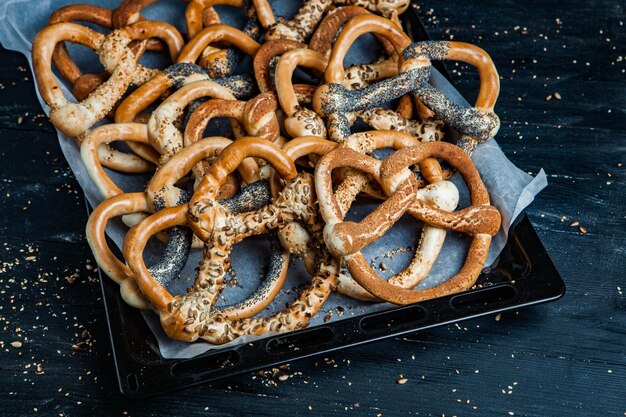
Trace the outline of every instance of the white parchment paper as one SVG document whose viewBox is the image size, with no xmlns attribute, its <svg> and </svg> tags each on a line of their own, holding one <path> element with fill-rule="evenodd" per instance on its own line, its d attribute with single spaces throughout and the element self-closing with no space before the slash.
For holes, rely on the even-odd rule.
<svg viewBox="0 0 626 417">
<path fill-rule="evenodd" d="M 505 245 L 510 225 L 548 183 L 543 170 L 534 178 L 514 166 L 502 152 L 496 141 L 492 139 L 479 146 L 473 155 L 473 159 L 489 191 L 492 204 L 498 208 L 502 216 L 502 228 L 493 240 L 486 266 L 493 263 Z M 31 43 L 35 35 L 46 23 L 51 12 L 60 7 L 78 2 L 75 0 L 43 1 L 21 0 L 0 1 L 0 42 L 5 48 L 21 52 L 28 58 L 32 72 Z M 421 226 L 414 220 L 405 215 L 382 239 L 364 249 L 365 256 L 375 265 L 385 262 L 387 271 L 378 270 L 381 276 L 389 277 L 399 272 L 409 264 L 419 239 Z M 264 236 L 248 239 L 236 246 L 233 255 L 233 268 L 237 274 L 237 284 L 225 289 L 219 304 L 230 304 L 244 299 L 251 294 L 259 283 L 265 269 L 269 246 Z M 456 233 L 448 233 L 444 247 L 429 276 L 418 288 L 426 288 L 442 282 L 459 270 L 464 260 L 470 238 Z M 260 337 L 242 337 L 227 345 L 215 346 L 203 342 L 184 343 L 171 340 L 162 331 L 156 315 L 151 312 L 144 312 L 144 317 L 157 338 L 161 355 L 165 358 L 190 358 L 212 349 L 218 349 L 235 344 L 241 344 Z M 332 293 L 322 311 L 311 320 L 310 326 L 321 324 L 325 319 L 331 321 L 389 308 L 389 304 L 376 304 L 360 302 Z M 78 147 L 73 140 L 58 132 L 59 143 L 68 162 L 91 205 L 97 206 L 102 200 L 82 163 Z M 287 280 L 281 293 L 263 313 L 269 315 L 283 308 L 286 302 L 293 300 L 310 278 L 299 259 L 292 259 Z M 149 18 L 156 20 L 163 19 L 184 31 L 184 5 L 178 0 L 160 2 L 141 12 Z M 200 251 L 193 251 L 180 279 L 167 287 L 171 293 L 182 293 L 193 283 L 194 269 L 201 256 Z M 85 48 L 72 46 L 68 50 L 85 73 L 101 71 L 95 54 Z M 129 175 L 110 172 L 113 179 L 127 192 L 142 191 L 146 181 L 146 176 Z M 348 60 L 363 62 L 374 57 L 375 43 L 366 37 L 351 50 Z M 470 106 L 440 73 L 433 71 L 431 82 L 454 101 Z M 223 22 L 239 27 L 243 24 L 243 14 L 231 8 L 217 7 Z M 301 3 L 283 0 L 271 2 L 278 15 L 291 17 Z M 120 248 L 127 228 L 119 222 L 111 222 L 106 232 Z M 370 212 L 377 203 L 360 203 L 352 209 L 348 217 L 359 218 Z M 467 189 L 457 174 L 453 179 L 461 194 L 459 207 L 466 207 L 469 202 Z M 115 0 L 80 0 L 83 2 L 114 8 L 119 2 Z M 157 259 L 160 247 L 150 247 L 147 260 Z M 243 62 L 241 72 L 249 71 L 249 63 Z M 146 57 L 147 65 L 154 64 L 156 58 Z M 38 94 L 40 102 L 47 114 L 49 110 Z M 61 83 L 67 97 L 71 97 L 65 85 Z"/>
</svg>

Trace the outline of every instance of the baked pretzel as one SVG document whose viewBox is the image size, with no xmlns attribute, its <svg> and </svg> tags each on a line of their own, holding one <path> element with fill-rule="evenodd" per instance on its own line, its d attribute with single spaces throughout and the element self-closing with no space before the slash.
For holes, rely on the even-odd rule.
<svg viewBox="0 0 626 417">
<path fill-rule="evenodd" d="M 471 45 L 457 42 L 422 42 L 411 44 L 410 39 L 400 30 L 385 19 L 373 16 L 356 16 L 346 24 L 333 48 L 325 76 L 326 84 L 320 87 L 316 92 L 313 105 L 316 112 L 322 116 L 328 116 L 333 127 L 329 131 L 343 137 L 347 136 L 349 131 L 346 119 L 341 114 L 347 111 L 365 110 L 377 107 L 382 103 L 409 93 L 415 94 L 423 104 L 439 118 L 463 134 L 480 141 L 493 137 L 499 128 L 499 119 L 492 111 L 479 108 L 463 108 L 450 101 L 440 92 L 428 83 L 431 67 L 431 59 L 455 59 L 477 65 L 481 74 L 481 88 L 478 101 L 479 105 L 494 103 L 498 93 L 498 76 L 493 64 L 484 51 Z M 401 56 L 398 62 L 398 75 L 357 90 L 351 91 L 340 85 L 343 75 L 343 60 L 349 48 L 357 38 L 366 33 L 377 33 L 387 38 Z M 464 143 L 472 139 L 462 139 L 458 145 L 468 150 Z"/>
<path fill-rule="evenodd" d="M 147 308 L 148 304 L 143 297 L 132 280 L 128 280 L 133 274 L 111 251 L 105 238 L 105 228 L 111 218 L 121 216 L 127 225 L 133 226 L 145 218 L 145 214 L 186 203 L 190 194 L 176 185 L 198 160 L 213 157 L 232 142 L 225 138 L 207 138 L 184 149 L 159 170 L 150 181 L 144 193 L 134 193 L 124 194 L 106 174 L 99 165 L 94 154 L 99 142 L 108 136 L 120 135 L 126 139 L 132 139 L 147 142 L 147 135 L 145 125 L 139 124 L 115 124 L 98 127 L 81 145 L 81 154 L 87 161 L 86 166 L 96 168 L 88 171 L 93 180 L 107 199 L 94 210 L 87 224 L 87 239 L 96 257 L 96 261 L 103 271 L 121 286 L 122 295 L 127 303 L 138 308 Z M 170 233 L 163 258 L 152 270 L 153 274 L 158 274 L 159 282 L 164 284 L 179 276 L 185 264 L 192 242 L 191 232 L 186 228 L 178 228 Z M 221 187 L 217 198 L 236 212 L 254 209 L 269 203 L 269 189 L 266 193 L 261 186 L 249 187 L 236 198 L 230 198 L 234 193 L 229 182 Z M 249 158 L 240 165 L 239 170 L 243 177 L 251 183 L 258 181 L 258 168 L 253 160 Z M 273 274 L 282 274 L 286 264 L 278 270 L 274 270 Z M 274 257 L 277 250 L 272 251 Z"/>
<path fill-rule="evenodd" d="M 212 81 L 197 81 L 186 85 L 176 91 L 161 103 L 152 114 L 148 123 L 148 131 L 150 142 L 155 149 L 161 154 L 161 162 L 165 162 L 183 147 L 183 133 L 177 128 L 176 124 L 183 115 L 184 109 L 193 101 L 203 97 L 218 98 L 234 100 L 235 98 L 226 88 Z"/>
<path fill-rule="evenodd" d="M 318 261 L 318 272 L 300 298 L 284 310 L 267 318 L 234 319 L 214 311 L 214 305 L 224 284 L 225 262 L 234 243 L 254 234 L 265 233 L 269 230 L 278 228 L 288 222 L 298 220 L 304 222 L 312 233 L 319 235 L 321 230 L 313 204 L 313 184 L 310 176 L 298 176 L 292 160 L 275 145 L 262 139 L 242 138 L 224 150 L 203 180 L 189 205 L 160 211 L 131 230 L 124 244 L 124 254 L 141 290 L 151 302 L 160 317 L 163 328 L 170 337 L 179 340 L 192 341 L 200 338 L 215 343 L 224 343 L 245 334 L 260 334 L 270 331 L 283 332 L 305 327 L 309 320 L 321 307 L 335 284 L 338 265 L 325 251 L 321 252 Z M 169 227 L 188 224 L 208 242 L 204 261 L 200 265 L 193 289 L 184 295 L 172 296 L 151 276 L 142 259 L 142 251 L 150 236 Z M 235 215 L 215 200 L 216 191 L 229 173 L 248 157 L 265 158 L 289 184 L 277 199 L 270 205 L 256 211 Z"/>
<path fill-rule="evenodd" d="M 110 155 L 102 154 L 103 150 L 110 149 L 101 147 L 118 140 L 138 142 L 149 145 L 147 130 L 145 124 L 131 123 L 115 123 L 113 124 L 105 124 L 87 132 L 84 139 L 81 144 L 81 158 L 89 176 L 104 199 L 123 193 L 123 192 L 110 178 L 104 170 L 100 161 L 110 159 Z M 143 159 L 131 154 L 124 154 L 126 159 L 123 166 L 112 168 L 117 170 L 132 173 L 140 173 L 154 170 L 154 165 L 147 162 Z"/>
<path fill-rule="evenodd" d="M 281 55 L 291 50 L 296 49 L 307 48 L 307 45 L 301 42 L 283 39 L 278 39 L 265 42 L 261 46 L 253 58 L 254 75 L 260 91 L 264 92 L 275 89 L 274 84 L 274 75 L 275 67 Z"/>
<path fill-rule="evenodd" d="M 140 309 L 149 309 L 149 303 L 141 293 L 132 277 L 132 273 L 128 267 L 113 254 L 108 245 L 105 234 L 106 226 L 110 219 L 120 216 L 127 216 L 140 213 L 150 212 L 145 193 L 132 193 L 126 194 L 122 193 L 109 198 L 101 203 L 90 215 L 86 228 L 86 236 L 97 263 L 101 270 L 115 282 L 119 284 L 122 297 L 127 304 Z M 170 233 L 164 254 L 161 261 L 151 269 L 158 280 L 164 283 L 178 277 L 186 262 L 191 243 L 191 233 L 186 229 L 180 227 L 177 231 Z"/>
<path fill-rule="evenodd" d="M 38 88 L 44 100 L 51 108 L 50 115 L 51 122 L 68 136 L 76 137 L 103 118 L 124 93 L 131 82 L 140 82 L 155 73 L 137 64 L 135 54 L 126 46 L 133 40 L 156 36 L 167 37 L 173 54 L 179 46 L 175 37 L 169 25 L 156 22 L 138 22 L 123 29 L 114 31 L 106 36 L 85 27 L 72 23 L 60 23 L 46 27 L 39 32 L 33 41 L 33 62 Z M 69 103 L 63 94 L 52 73 L 51 63 L 54 46 L 62 41 L 70 41 L 81 44 L 98 51 L 102 63 L 111 76 L 105 83 L 101 85 L 84 100 L 78 103 Z"/>
<path fill-rule="evenodd" d="M 318 162 L 315 173 L 315 182 L 321 214 L 326 223 L 324 234 L 326 244 L 331 253 L 345 261 L 353 279 L 375 297 L 397 304 L 406 304 L 465 290 L 474 284 L 486 259 L 491 239 L 500 228 L 500 214 L 494 207 L 489 205 L 489 198 L 485 187 L 469 156 L 459 148 L 444 142 L 431 142 L 401 149 L 382 162 L 350 149 L 338 149 L 329 153 Z M 429 289 L 416 291 L 395 286 L 377 277 L 360 252 L 362 248 L 384 234 L 405 211 L 433 226 L 462 232 L 474 237 L 464 265 L 459 273 L 445 282 Z M 417 197 L 417 183 L 407 168 L 425 159 L 435 157 L 443 159 L 455 167 L 463 177 L 469 189 L 472 206 L 457 212 L 450 213 L 428 205 Z M 368 174 L 380 184 L 389 198 L 374 211 L 359 223 L 343 222 L 343 214 L 333 192 L 330 174 L 334 168 L 348 166 Z"/>
<path fill-rule="evenodd" d="M 393 20 L 396 25 L 400 26 L 398 15 L 404 12 L 407 8 L 410 2 L 407 0 L 307 0 L 290 21 L 282 18 L 279 18 L 277 23 L 269 27 L 266 36 L 266 40 L 279 39 L 289 39 L 304 42 L 309 38 L 322 18 L 323 14 L 334 4 L 339 5 L 348 5 L 359 6 L 378 13 Z"/>
<path fill-rule="evenodd" d="M 344 6 L 329 11 L 316 28 L 309 42 L 309 48 L 314 50 L 329 58 L 334 43 L 343 26 L 351 19 L 357 16 L 372 14 L 368 10 L 362 7 L 352 6 Z M 393 55 L 395 51 L 393 47 L 388 40 L 381 36 L 375 35 L 381 44 L 384 53 L 389 56 Z"/>
<path fill-rule="evenodd" d="M 254 39 L 243 32 L 230 26 L 223 24 L 213 24 L 199 32 L 195 37 L 188 42 L 180 53 L 178 57 L 177 63 L 185 63 L 183 62 L 195 63 L 206 48 L 216 42 L 224 41 L 231 45 L 236 47 L 245 53 L 252 56 L 257 52 L 260 46 Z M 233 61 L 235 58 L 235 54 L 228 54 L 226 50 L 222 50 L 216 53 L 212 53 L 209 60 L 206 63 L 205 69 L 211 78 L 220 78 L 229 74 L 236 65 Z"/>
</svg>

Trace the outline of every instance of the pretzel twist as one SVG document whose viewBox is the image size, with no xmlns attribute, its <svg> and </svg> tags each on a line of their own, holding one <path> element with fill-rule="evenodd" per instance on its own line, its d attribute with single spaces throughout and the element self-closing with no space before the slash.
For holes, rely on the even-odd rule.
<svg viewBox="0 0 626 417">
<path fill-rule="evenodd" d="M 254 56 L 260 47 L 256 41 L 245 33 L 228 25 L 220 24 L 213 24 L 200 32 L 189 42 L 185 46 L 180 53 L 178 57 L 177 63 L 185 63 L 183 62 L 195 63 L 206 48 L 215 42 L 224 41 L 231 45 L 236 47 L 248 55 Z M 223 51 L 220 53 L 211 54 L 211 58 L 208 63 L 207 73 L 213 78 L 219 78 L 228 73 L 233 66 L 234 55 Z"/>
<path fill-rule="evenodd" d="M 124 29 L 117 30 L 106 36 L 85 27 L 72 23 L 60 23 L 46 27 L 37 34 L 33 43 L 33 61 L 38 88 L 44 100 L 51 108 L 50 119 L 55 126 L 69 136 L 76 137 L 98 122 L 110 111 L 132 81 L 147 76 L 150 72 L 137 64 L 135 54 L 126 46 L 134 39 L 141 39 L 152 34 L 152 30 L 147 30 L 143 22 L 138 22 Z M 84 100 L 79 103 L 69 103 L 63 94 L 52 73 L 51 62 L 55 45 L 66 40 L 81 44 L 98 51 L 103 64 L 111 76 L 108 81 L 101 85 Z M 149 29 L 161 28 L 162 25 L 153 24 Z"/>
<path fill-rule="evenodd" d="M 234 99 L 234 96 L 227 89 L 212 81 L 198 81 L 189 84 L 179 89 L 162 102 L 152 114 L 148 123 L 148 130 L 150 142 L 154 147 L 158 151 L 162 154 L 161 159 L 162 163 L 166 161 L 183 147 L 183 134 L 176 126 L 177 121 L 182 117 L 184 109 L 194 100 L 204 97 L 220 98 L 227 99 Z"/>
<path fill-rule="evenodd" d="M 320 212 L 326 223 L 324 234 L 326 243 L 332 253 L 344 260 L 353 278 L 370 293 L 379 298 L 397 304 L 405 304 L 443 295 L 464 290 L 472 286 L 477 278 L 486 259 L 491 238 L 500 228 L 500 217 L 498 211 L 490 205 L 488 195 L 477 171 L 466 153 L 453 145 L 441 142 L 432 142 L 399 150 L 382 163 L 349 149 L 339 149 L 329 153 L 319 161 L 316 170 L 316 188 L 320 205 Z M 464 232 L 474 237 L 464 266 L 459 273 L 444 283 L 430 289 L 414 291 L 410 289 L 397 287 L 377 277 L 359 250 L 385 232 L 405 211 L 433 226 Z M 460 172 L 468 186 L 472 204 L 469 208 L 452 213 L 429 206 L 415 196 L 416 184 L 407 168 L 426 158 L 439 157 L 451 164 Z M 390 197 L 360 223 L 345 222 L 338 203 L 334 198 L 329 173 L 338 166 L 349 166 L 367 173 L 377 180 Z M 407 188 L 407 182 L 414 184 Z"/>
<path fill-rule="evenodd" d="M 165 331 L 175 339 L 192 341 L 199 337 L 214 343 L 223 343 L 245 334 L 260 334 L 266 331 L 286 331 L 304 327 L 310 318 L 322 305 L 336 281 L 337 264 L 326 255 L 320 257 L 318 273 L 307 290 L 286 310 L 268 318 L 233 319 L 213 311 L 213 306 L 224 282 L 223 277 L 228 255 L 234 243 L 248 236 L 279 227 L 289 221 L 300 219 L 315 231 L 321 230 L 312 205 L 313 200 L 311 178 L 299 177 L 290 158 L 274 145 L 261 139 L 242 138 L 224 150 L 198 188 L 188 207 L 164 210 L 154 215 L 131 230 L 125 242 L 124 252 L 141 290 L 152 302 L 160 316 Z M 143 261 L 141 254 L 148 237 L 165 228 L 190 223 L 194 230 L 202 230 L 203 239 L 208 242 L 204 261 L 200 265 L 193 290 L 182 296 L 172 296 L 152 278 Z M 288 186 L 274 203 L 259 210 L 235 216 L 215 201 L 215 187 L 222 185 L 226 177 L 240 162 L 250 157 L 262 157 L 270 162 L 276 171 L 290 182 Z"/>
</svg>

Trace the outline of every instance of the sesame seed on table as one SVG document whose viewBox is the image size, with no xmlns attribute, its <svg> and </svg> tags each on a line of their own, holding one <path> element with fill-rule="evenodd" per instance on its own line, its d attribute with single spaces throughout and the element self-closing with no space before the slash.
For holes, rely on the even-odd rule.
<svg viewBox="0 0 626 417">
<path fill-rule="evenodd" d="M 456 416 L 626 416 L 626 278 L 626 165 L 626 37 L 624 4 L 616 0 L 589 2 L 544 0 L 471 2 L 434 0 L 422 3 L 419 13 L 432 38 L 472 42 L 488 51 L 500 71 L 502 92 L 495 109 L 503 122 L 497 139 L 507 156 L 524 171 L 535 174 L 544 167 L 550 184 L 526 211 L 568 287 L 565 297 L 557 302 L 412 334 L 241 375 L 143 401 L 128 400 L 119 393 L 96 266 L 85 238 L 86 211 L 83 195 L 59 148 L 55 132 L 37 102 L 31 75 L 24 56 L 0 48 L 0 363 L 2 414 L 66 416 L 239 415 L 271 416 L 275 415 Z M 458 89 L 472 101 L 477 78 L 470 68 L 447 64 Z"/>
</svg>

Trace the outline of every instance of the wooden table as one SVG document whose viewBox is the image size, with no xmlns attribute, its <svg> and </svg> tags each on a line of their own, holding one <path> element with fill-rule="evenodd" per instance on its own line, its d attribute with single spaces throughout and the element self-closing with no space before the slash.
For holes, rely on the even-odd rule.
<svg viewBox="0 0 626 417">
<path fill-rule="evenodd" d="M 0 369 L 2 414 L 60 416 L 229 415 L 429 415 L 626 416 L 626 198 L 626 112 L 626 36 L 624 4 L 616 0 L 589 2 L 543 0 L 470 2 L 449 0 L 429 2 L 420 10 L 433 38 L 473 41 L 491 53 L 502 75 L 502 93 L 496 108 L 503 122 L 498 140 L 507 155 L 521 168 L 535 175 L 543 166 L 551 183 L 527 211 L 569 288 L 565 297 L 556 303 L 455 325 L 347 350 L 324 358 L 301 360 L 278 372 L 251 373 L 147 401 L 131 402 L 118 393 L 97 273 L 84 234 L 86 215 L 82 193 L 61 153 L 53 129 L 41 112 L 23 56 L 0 50 L 0 195 L 2 200 L 0 269 Z M 463 68 L 453 74 L 461 91 L 470 99 L 475 87 L 475 75 Z M 404 386 L 396 383 L 401 374 L 409 380 Z"/>
</svg>

